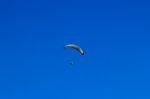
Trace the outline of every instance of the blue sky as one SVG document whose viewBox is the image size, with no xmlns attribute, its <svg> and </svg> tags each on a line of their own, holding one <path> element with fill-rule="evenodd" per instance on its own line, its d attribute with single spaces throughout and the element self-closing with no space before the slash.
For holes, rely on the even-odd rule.
<svg viewBox="0 0 150 99">
<path fill-rule="evenodd" d="M 0 99 L 150 99 L 150 32 L 150 1 L 146 0 L 78 0 L 13 0 L 1 0 L 0 3 L 0 74 Z M 63 46 L 69 43 L 74 43 L 83 47 L 86 52 L 85 56 L 80 56 L 76 51 L 63 49 Z M 72 59 L 76 61 L 75 65 L 71 66 L 67 63 Z"/>
</svg>

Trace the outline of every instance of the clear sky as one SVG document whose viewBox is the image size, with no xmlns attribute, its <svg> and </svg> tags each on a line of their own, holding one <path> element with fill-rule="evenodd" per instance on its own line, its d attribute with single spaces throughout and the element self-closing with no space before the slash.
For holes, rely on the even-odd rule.
<svg viewBox="0 0 150 99">
<path fill-rule="evenodd" d="M 150 0 L 1 0 L 0 3 L 0 99 L 150 99 Z M 63 49 L 63 46 L 69 43 L 74 43 L 80 45 L 86 52 L 85 56 L 81 56 L 76 51 Z M 71 66 L 67 63 L 72 59 L 76 61 L 75 65 Z"/>
</svg>

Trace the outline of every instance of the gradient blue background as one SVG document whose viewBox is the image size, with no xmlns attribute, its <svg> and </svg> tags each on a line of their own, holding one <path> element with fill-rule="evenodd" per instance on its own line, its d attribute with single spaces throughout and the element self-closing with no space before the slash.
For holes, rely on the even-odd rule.
<svg viewBox="0 0 150 99">
<path fill-rule="evenodd" d="M 150 99 L 150 0 L 52 0 L 1 0 L 0 3 L 0 99 Z M 69 43 L 74 43 L 78 44 L 86 50 L 86 56 L 80 56 L 76 51 L 62 48 L 64 45 Z M 67 63 L 72 59 L 76 61 L 75 65 L 71 66 Z"/>
</svg>

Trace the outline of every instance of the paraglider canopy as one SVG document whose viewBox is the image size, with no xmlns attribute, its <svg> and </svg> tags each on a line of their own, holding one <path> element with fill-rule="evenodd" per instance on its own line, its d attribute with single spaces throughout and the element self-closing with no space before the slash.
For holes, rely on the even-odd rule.
<svg viewBox="0 0 150 99">
<path fill-rule="evenodd" d="M 82 55 L 84 55 L 84 53 L 83 49 L 79 46 L 75 44 L 68 44 L 63 47 L 65 48 L 72 48 L 76 50 Z"/>
</svg>

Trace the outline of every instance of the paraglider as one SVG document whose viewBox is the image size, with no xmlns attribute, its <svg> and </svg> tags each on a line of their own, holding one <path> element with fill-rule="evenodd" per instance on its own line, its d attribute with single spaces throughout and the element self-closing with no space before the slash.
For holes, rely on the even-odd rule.
<svg viewBox="0 0 150 99">
<path fill-rule="evenodd" d="M 84 50 L 79 46 L 75 44 L 68 44 L 63 47 L 65 48 L 70 48 L 74 49 L 80 53 L 80 55 L 84 55 Z M 70 65 L 74 65 L 75 63 L 76 62 L 73 61 L 69 62 Z"/>
<path fill-rule="evenodd" d="M 68 63 L 71 65 L 74 65 L 75 63 L 76 62 L 72 61 Z"/>
</svg>

